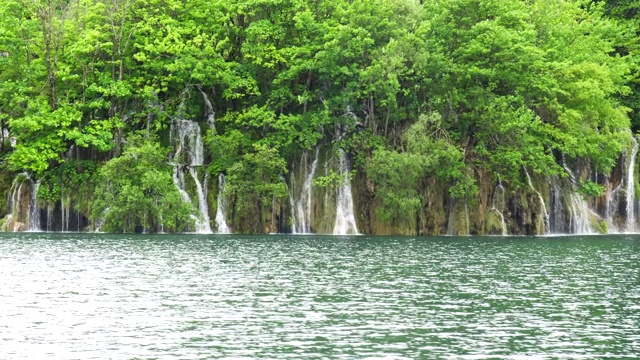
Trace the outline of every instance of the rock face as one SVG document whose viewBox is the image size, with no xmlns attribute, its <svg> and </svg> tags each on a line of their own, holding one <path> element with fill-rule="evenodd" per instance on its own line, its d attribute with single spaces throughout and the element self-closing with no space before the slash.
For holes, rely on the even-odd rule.
<svg viewBox="0 0 640 360">
<path fill-rule="evenodd" d="M 479 192 L 475 198 L 452 198 L 448 192 L 449 185 L 427 177 L 423 182 L 420 191 L 421 206 L 414 216 L 388 221 L 377 215 L 384 204 L 376 197 L 375 184 L 359 169 L 355 169 L 351 155 L 329 143 L 294 154 L 289 158 L 289 173 L 281 177 L 288 190 L 288 198 L 263 199 L 262 214 L 243 214 L 224 192 L 225 178 L 221 173 L 217 178 L 204 174 L 206 165 L 197 131 L 197 124 L 185 123 L 183 128 L 194 130 L 185 135 L 179 132 L 174 162 L 176 183 L 189 201 L 193 201 L 199 222 L 197 231 L 205 233 L 291 233 L 399 235 L 536 235 L 559 234 L 631 233 L 639 230 L 638 216 L 640 204 L 636 198 L 636 165 L 638 146 L 636 141 L 623 153 L 610 174 L 597 174 L 585 162 L 564 163 L 565 175 L 541 176 L 521 168 L 521 183 L 517 186 L 502 181 L 498 175 L 480 169 L 474 173 Z M 14 174 L 2 173 L 2 179 L 13 179 L 1 183 L 6 205 L 0 226 L 3 231 L 92 231 L 100 224 L 89 224 L 87 213 L 67 199 L 49 202 L 37 198 L 39 182 L 26 173 Z M 582 195 L 579 184 L 585 180 L 601 185 L 604 190 L 600 196 Z"/>
</svg>

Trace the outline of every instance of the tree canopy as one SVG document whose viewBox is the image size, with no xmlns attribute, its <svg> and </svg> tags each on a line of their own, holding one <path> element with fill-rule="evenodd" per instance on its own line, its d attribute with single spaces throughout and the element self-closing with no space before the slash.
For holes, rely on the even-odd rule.
<svg viewBox="0 0 640 360">
<path fill-rule="evenodd" d="M 210 174 L 227 173 L 230 190 L 249 207 L 270 197 L 287 196 L 281 180 L 293 153 L 331 142 L 354 153 L 356 169 L 372 179 L 392 217 L 409 213 L 419 205 L 418 191 L 424 178 L 435 177 L 450 184 L 449 191 L 454 198 L 474 195 L 474 172 L 481 168 L 515 184 L 522 183 L 522 167 L 539 174 L 563 174 L 563 158 L 588 161 L 600 172 L 610 171 L 635 130 L 640 129 L 640 21 L 638 1 L 537 0 L 305 0 L 0 0 L 0 118 L 3 165 L 12 171 L 27 171 L 49 180 L 49 189 L 71 187 L 63 174 L 73 160 L 77 170 L 90 171 L 100 191 L 113 192 L 95 199 L 105 207 L 108 201 L 114 214 L 141 200 L 127 195 L 129 190 L 153 194 L 148 212 L 107 220 L 111 229 L 130 230 L 136 226 L 153 226 L 169 205 L 162 198 L 175 200 L 166 167 L 170 120 L 179 115 L 192 119 L 216 118 L 206 138 Z M 181 206 L 168 227 L 178 230 L 188 226 Z M 147 135 L 144 142 L 132 141 L 141 130 Z M 52 191 L 47 195 L 54 201 L 59 192 Z"/>
</svg>

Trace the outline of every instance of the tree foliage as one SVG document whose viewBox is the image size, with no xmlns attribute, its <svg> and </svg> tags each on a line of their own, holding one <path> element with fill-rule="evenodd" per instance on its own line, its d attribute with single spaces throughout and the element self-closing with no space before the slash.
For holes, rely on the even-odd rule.
<svg viewBox="0 0 640 360">
<path fill-rule="evenodd" d="M 194 229 L 194 221 L 191 217 L 192 212 L 191 204 L 186 203 L 173 183 L 170 167 L 167 162 L 168 158 L 168 149 L 160 147 L 156 141 L 142 137 L 130 136 L 122 155 L 109 161 L 101 167 L 98 174 L 99 178 L 92 210 L 92 217 L 95 222 L 102 223 L 102 229 L 109 232 L 131 232 L 144 230 L 156 232 L 161 231 L 173 232 L 178 231 L 189 231 Z"/>
<path fill-rule="evenodd" d="M 517 0 L 309 0 L 34 0 L 0 0 L 0 127 L 15 139 L 15 147 L 4 141 L 0 145 L 8 169 L 31 172 L 44 179 L 52 179 L 47 199 L 56 199 L 56 189 L 77 187 L 61 174 L 71 163 L 91 174 L 105 162 L 102 187 L 117 180 L 104 172 L 130 165 L 138 168 L 132 157 L 137 156 L 163 179 L 161 183 L 143 183 L 142 172 L 131 189 L 154 192 L 154 200 L 171 193 L 165 182 L 167 170 L 159 165 L 165 157 L 150 158 L 152 150 L 165 154 L 172 118 L 204 119 L 209 100 L 216 120 L 206 137 L 210 173 L 227 173 L 230 192 L 245 206 L 284 196 L 283 181 L 295 153 L 333 142 L 352 152 L 356 170 L 376 183 L 376 196 L 389 206 L 389 217 L 406 215 L 418 208 L 424 180 L 434 177 L 450 185 L 450 197 L 474 197 L 474 172 L 481 169 L 516 185 L 523 181 L 520 169 L 525 167 L 539 174 L 564 174 L 562 159 L 589 161 L 599 172 L 608 172 L 629 141 L 630 129 L 639 130 L 640 25 L 637 1 Z M 125 221 L 124 209 L 141 207 L 147 198 L 121 194 L 113 198 L 111 229 L 131 230 L 138 226 L 158 226 L 161 205 L 151 207 L 156 213 L 136 213 Z M 143 129 L 160 143 L 142 142 L 140 154 L 124 140 Z M 170 229 L 185 229 L 183 218 L 164 219 Z M 106 195 L 101 195 L 99 208 L 106 209 Z M 84 160 L 95 166 L 79 165 Z"/>
</svg>

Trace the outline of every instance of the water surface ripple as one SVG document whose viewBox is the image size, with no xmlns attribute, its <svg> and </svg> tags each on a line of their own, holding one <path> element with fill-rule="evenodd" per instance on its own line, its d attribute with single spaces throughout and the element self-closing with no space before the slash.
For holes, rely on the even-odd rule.
<svg viewBox="0 0 640 360">
<path fill-rule="evenodd" d="M 447 358 L 451 359 L 594 358 L 637 358 L 640 354 L 640 238 L 631 236 L 538 238 L 425 238 L 282 236 L 120 236 L 101 234 L 30 234 L 5 234 L 0 237 L 0 359 L 126 359 L 289 358 Z"/>
</svg>

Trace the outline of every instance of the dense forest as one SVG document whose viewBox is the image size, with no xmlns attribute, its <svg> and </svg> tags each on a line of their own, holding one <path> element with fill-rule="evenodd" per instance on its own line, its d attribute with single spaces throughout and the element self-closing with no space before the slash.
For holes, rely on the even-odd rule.
<svg viewBox="0 0 640 360">
<path fill-rule="evenodd" d="M 212 232 L 264 233 L 291 232 L 397 234 L 527 234 L 638 231 L 637 142 L 634 135 L 640 126 L 640 1 L 509 0 L 0 0 L 0 217 L 5 231 Z"/>
</svg>

